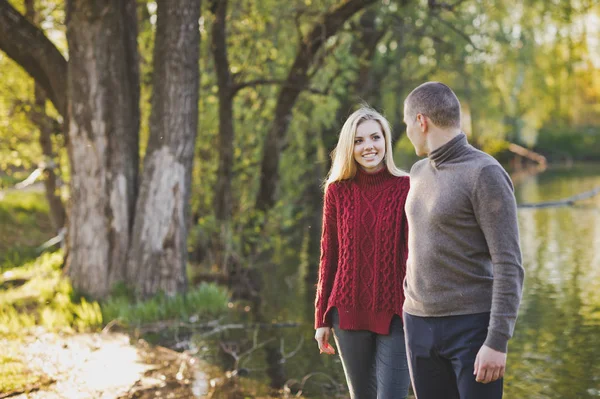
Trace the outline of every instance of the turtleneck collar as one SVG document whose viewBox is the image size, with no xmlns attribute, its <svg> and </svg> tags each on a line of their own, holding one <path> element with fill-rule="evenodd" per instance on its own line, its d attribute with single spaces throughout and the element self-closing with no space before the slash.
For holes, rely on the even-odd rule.
<svg viewBox="0 0 600 399">
<path fill-rule="evenodd" d="M 393 181 L 393 177 L 385 166 L 380 170 L 374 173 L 368 173 L 358 166 L 357 167 L 357 171 L 355 177 L 355 181 L 359 186 L 373 189 L 385 187 L 387 182 Z"/>
<path fill-rule="evenodd" d="M 468 142 L 465 134 L 461 132 L 461 133 L 442 146 L 431 152 L 428 156 L 434 167 L 438 167 L 443 163 L 458 157 L 467 150 L 467 146 Z"/>
</svg>

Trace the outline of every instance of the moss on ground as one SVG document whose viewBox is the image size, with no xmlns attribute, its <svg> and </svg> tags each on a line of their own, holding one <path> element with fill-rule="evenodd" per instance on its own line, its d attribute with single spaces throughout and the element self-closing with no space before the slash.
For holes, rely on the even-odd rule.
<svg viewBox="0 0 600 399">
<path fill-rule="evenodd" d="M 43 192 L 25 191 L 14 191 L 12 192 L 0 192 L 0 239 L 0 272 L 22 265 L 36 258 L 40 253 L 37 248 L 55 235 L 51 223 L 48 206 Z"/>
</svg>

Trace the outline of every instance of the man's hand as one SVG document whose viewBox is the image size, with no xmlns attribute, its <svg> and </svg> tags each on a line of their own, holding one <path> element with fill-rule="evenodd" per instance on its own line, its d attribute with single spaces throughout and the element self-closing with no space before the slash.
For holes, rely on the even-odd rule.
<svg viewBox="0 0 600 399">
<path fill-rule="evenodd" d="M 477 354 L 474 365 L 474 374 L 476 377 L 476 381 L 484 384 L 495 381 L 503 377 L 504 375 L 507 357 L 505 353 L 497 351 L 485 345 L 483 345 Z"/>
<path fill-rule="evenodd" d="M 319 349 L 320 349 L 320 353 L 331 354 L 329 355 L 335 354 L 335 349 L 328 343 L 331 332 L 331 327 L 321 327 L 317 329 L 315 335 L 315 340 L 317 341 Z"/>
</svg>

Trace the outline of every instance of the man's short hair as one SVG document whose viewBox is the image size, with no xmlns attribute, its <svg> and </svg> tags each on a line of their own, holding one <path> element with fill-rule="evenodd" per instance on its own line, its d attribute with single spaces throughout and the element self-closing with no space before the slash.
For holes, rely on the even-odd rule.
<svg viewBox="0 0 600 399">
<path fill-rule="evenodd" d="M 406 114 L 404 118 L 409 118 L 414 119 L 420 113 L 428 117 L 437 126 L 443 128 L 461 128 L 461 108 L 459 100 L 453 91 L 445 84 L 438 82 L 426 82 L 413 90 L 407 97 L 405 101 Z"/>
</svg>

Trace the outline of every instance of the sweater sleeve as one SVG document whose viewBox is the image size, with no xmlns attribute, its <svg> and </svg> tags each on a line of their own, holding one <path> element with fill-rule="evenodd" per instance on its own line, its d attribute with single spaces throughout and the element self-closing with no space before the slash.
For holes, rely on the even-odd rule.
<svg viewBox="0 0 600 399">
<path fill-rule="evenodd" d="M 407 177 L 407 187 L 404 196 L 402 204 L 403 208 L 403 220 L 402 222 L 403 240 L 401 248 L 403 251 L 403 255 L 402 264 L 403 268 L 402 272 L 405 278 L 406 274 L 406 264 L 408 257 L 408 245 L 409 229 L 408 218 L 406 212 L 406 202 L 408 193 L 410 189 L 410 181 Z M 402 281 L 402 287 L 404 287 L 404 281 Z"/>
<path fill-rule="evenodd" d="M 481 171 L 474 187 L 473 200 L 474 212 L 487 243 L 491 258 L 493 270 L 493 286 L 490 322 L 485 345 L 493 349 L 503 352 L 507 351 L 508 340 L 512 337 L 522 294 L 524 275 L 524 270 L 522 266 L 517 218 L 516 201 L 514 196 L 512 183 L 509 177 L 502 167 L 494 164 L 484 167 Z"/>
<path fill-rule="evenodd" d="M 336 274 L 338 261 L 338 243 L 337 220 L 337 210 L 334 185 L 330 185 L 326 191 L 324 200 L 322 233 L 321 240 L 321 251 L 318 282 L 317 287 L 315 305 L 315 328 L 324 327 L 331 327 L 331 321 L 324 318 Z"/>
</svg>

